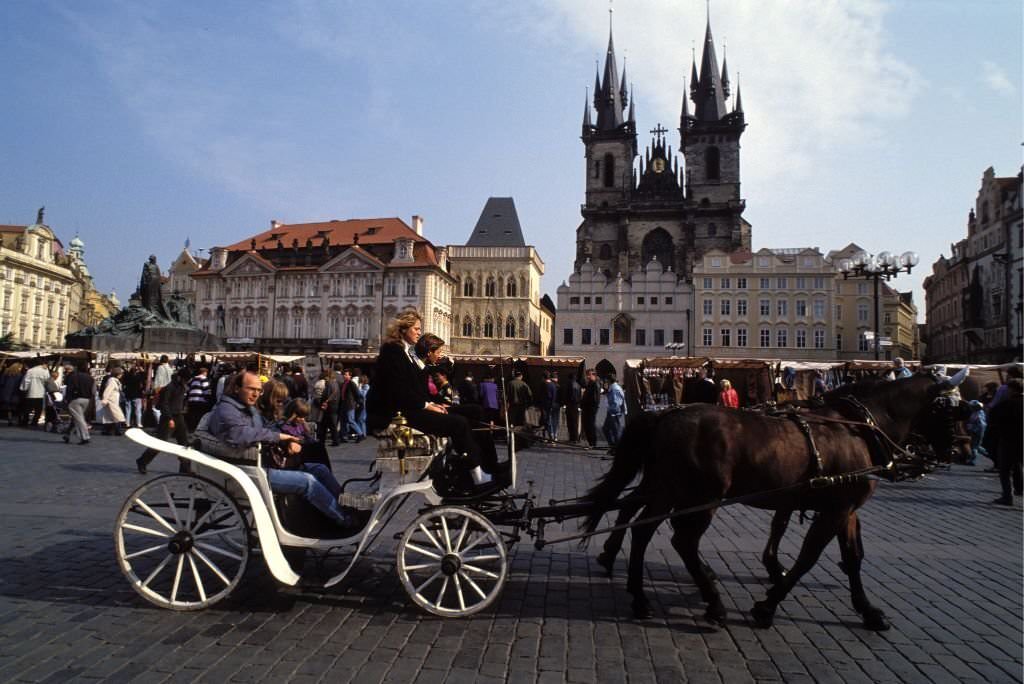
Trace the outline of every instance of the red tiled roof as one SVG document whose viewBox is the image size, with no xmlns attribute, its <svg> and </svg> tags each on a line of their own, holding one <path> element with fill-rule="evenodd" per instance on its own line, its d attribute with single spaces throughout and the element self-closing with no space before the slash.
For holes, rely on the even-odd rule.
<svg viewBox="0 0 1024 684">
<path fill-rule="evenodd" d="M 312 239 L 317 246 L 325 234 L 332 245 L 353 244 L 353 235 L 358 234 L 360 244 L 389 244 L 399 237 L 411 238 L 418 243 L 427 242 L 400 218 L 386 218 L 335 220 L 324 222 L 292 224 L 282 224 L 225 247 L 230 251 L 249 251 L 255 238 L 257 249 L 273 248 L 279 239 L 286 248 L 292 245 L 293 240 L 298 240 L 300 247 L 304 246 L 307 239 Z"/>
</svg>

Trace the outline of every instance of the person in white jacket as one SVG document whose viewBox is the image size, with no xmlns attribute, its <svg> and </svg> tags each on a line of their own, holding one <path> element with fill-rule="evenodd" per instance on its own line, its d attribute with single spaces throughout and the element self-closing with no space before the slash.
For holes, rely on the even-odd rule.
<svg viewBox="0 0 1024 684">
<path fill-rule="evenodd" d="M 26 373 L 22 380 L 20 388 L 24 395 L 21 418 L 21 424 L 35 428 L 43 414 L 46 389 L 50 379 L 50 372 L 44 361 L 36 360 L 34 365 Z"/>
<path fill-rule="evenodd" d="M 103 424 L 103 435 L 123 435 L 122 427 L 126 419 L 121 407 L 122 387 L 121 379 L 124 370 L 119 366 L 111 369 L 110 376 L 103 385 L 100 398 L 101 410 L 98 411 L 100 420 Z"/>
</svg>

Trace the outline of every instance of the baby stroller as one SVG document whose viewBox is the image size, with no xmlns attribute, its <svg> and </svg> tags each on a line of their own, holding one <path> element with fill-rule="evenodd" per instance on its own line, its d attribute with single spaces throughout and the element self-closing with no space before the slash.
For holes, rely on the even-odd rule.
<svg viewBox="0 0 1024 684">
<path fill-rule="evenodd" d="M 64 398 L 64 394 L 59 391 L 47 391 L 44 396 L 45 424 L 46 431 L 64 434 L 70 429 L 71 424 L 70 415 L 67 409 L 67 403 Z"/>
</svg>

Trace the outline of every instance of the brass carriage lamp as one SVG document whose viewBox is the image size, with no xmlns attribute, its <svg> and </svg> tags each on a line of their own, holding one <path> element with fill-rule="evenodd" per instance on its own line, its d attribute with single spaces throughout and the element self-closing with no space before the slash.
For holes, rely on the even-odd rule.
<svg viewBox="0 0 1024 684">
<path fill-rule="evenodd" d="M 413 430 L 409 427 L 407 419 L 399 411 L 392 420 L 390 425 L 389 430 L 394 441 L 399 462 L 399 468 L 400 474 L 404 476 L 406 473 L 405 456 L 406 450 L 413 446 Z"/>
</svg>

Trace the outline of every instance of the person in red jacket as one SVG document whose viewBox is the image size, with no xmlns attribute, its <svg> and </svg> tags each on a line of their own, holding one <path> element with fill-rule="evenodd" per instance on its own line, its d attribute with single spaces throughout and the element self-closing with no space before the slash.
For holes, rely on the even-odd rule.
<svg viewBox="0 0 1024 684">
<path fill-rule="evenodd" d="M 729 408 L 739 408 L 739 401 L 737 392 L 732 386 L 730 381 L 726 379 L 722 379 L 720 382 L 721 392 L 720 390 L 718 405 Z"/>
</svg>

